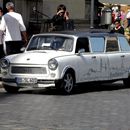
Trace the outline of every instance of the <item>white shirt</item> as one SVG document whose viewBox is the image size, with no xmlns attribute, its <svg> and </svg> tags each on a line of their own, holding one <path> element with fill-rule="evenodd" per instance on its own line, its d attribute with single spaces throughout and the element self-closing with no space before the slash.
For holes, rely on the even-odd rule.
<svg viewBox="0 0 130 130">
<path fill-rule="evenodd" d="M 130 20 L 130 11 L 129 11 L 126 16 L 126 18 L 129 18 Z"/>
<path fill-rule="evenodd" d="M 9 12 L 5 14 L 2 18 L 0 26 L 0 30 L 6 31 L 5 32 L 5 41 L 18 41 L 22 40 L 21 33 L 21 31 L 26 31 L 26 28 L 23 21 L 21 14 L 14 12 Z"/>
</svg>

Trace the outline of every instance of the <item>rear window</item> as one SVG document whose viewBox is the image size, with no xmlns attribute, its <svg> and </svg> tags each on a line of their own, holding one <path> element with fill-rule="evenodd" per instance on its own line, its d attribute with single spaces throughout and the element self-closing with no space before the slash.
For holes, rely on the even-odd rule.
<svg viewBox="0 0 130 130">
<path fill-rule="evenodd" d="M 122 51 L 130 51 L 130 47 L 128 41 L 127 42 L 126 38 L 122 37 L 120 37 L 118 38 L 121 50 Z"/>
</svg>

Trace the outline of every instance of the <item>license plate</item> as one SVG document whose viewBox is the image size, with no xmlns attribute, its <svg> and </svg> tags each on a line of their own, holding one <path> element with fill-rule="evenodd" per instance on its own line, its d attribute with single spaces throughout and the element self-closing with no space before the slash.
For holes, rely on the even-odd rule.
<svg viewBox="0 0 130 130">
<path fill-rule="evenodd" d="M 19 84 L 36 84 L 37 83 L 37 79 L 35 78 L 16 78 L 16 83 Z"/>
</svg>

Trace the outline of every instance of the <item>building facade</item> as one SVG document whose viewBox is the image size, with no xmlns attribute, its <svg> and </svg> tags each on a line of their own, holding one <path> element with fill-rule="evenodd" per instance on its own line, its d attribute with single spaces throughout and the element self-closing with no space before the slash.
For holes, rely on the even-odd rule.
<svg viewBox="0 0 130 130">
<path fill-rule="evenodd" d="M 17 12 L 18 12 L 22 14 L 24 21 L 27 27 L 27 29 L 30 25 L 31 24 L 39 24 L 46 19 L 50 18 L 56 13 L 56 9 L 59 4 L 65 4 L 69 13 L 70 13 L 70 18 L 77 22 L 77 24 L 79 24 L 78 22 L 81 22 L 85 24 L 90 24 L 91 12 L 90 13 L 91 7 L 91 0 L 56 0 L 0 0 L 0 6 L 2 6 L 4 10 L 5 14 L 6 12 L 5 4 L 9 1 L 10 1 L 14 2 L 15 6 L 16 13 Z M 94 19 L 97 19 L 97 6 L 98 0 L 94 0 Z M 32 10 L 35 8 L 37 11 L 37 12 Z M 47 15 L 48 17 L 44 16 Z"/>
</svg>

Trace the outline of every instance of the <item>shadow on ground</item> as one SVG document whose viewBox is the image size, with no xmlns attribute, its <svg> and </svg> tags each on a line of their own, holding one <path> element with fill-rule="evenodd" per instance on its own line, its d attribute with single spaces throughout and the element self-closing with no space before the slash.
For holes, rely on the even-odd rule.
<svg viewBox="0 0 130 130">
<path fill-rule="evenodd" d="M 129 89 L 125 87 L 124 87 L 122 83 L 120 81 L 119 83 L 115 83 L 111 84 L 111 83 L 104 84 L 86 83 L 75 86 L 75 87 L 72 93 L 70 94 L 72 95 L 79 94 L 90 93 L 95 92 L 108 91 L 112 91 L 124 89 Z M 16 94 L 36 94 L 51 95 L 66 95 L 62 93 L 58 90 L 54 88 L 46 88 L 30 89 L 32 88 L 28 89 L 24 88 L 25 89 L 20 89 L 18 93 Z M 0 93 L 4 93 L 3 92 L 7 94 L 4 90 L 0 92 Z"/>
<path fill-rule="evenodd" d="M 122 83 L 115 83 L 111 84 L 109 83 L 105 84 L 101 84 L 87 83 L 83 83 L 85 84 L 81 84 L 76 86 L 75 87 L 72 93 L 70 94 L 72 95 L 77 94 L 90 93 L 94 92 L 107 91 L 111 91 L 125 89 L 129 89 L 125 87 L 124 87 Z M 27 90 L 27 89 L 22 90 L 22 89 L 18 92 L 21 94 L 36 94 L 51 95 L 65 95 L 58 90 L 54 88 L 49 88 L 47 89 L 31 89 Z"/>
</svg>

